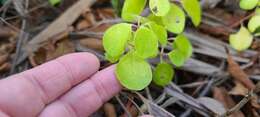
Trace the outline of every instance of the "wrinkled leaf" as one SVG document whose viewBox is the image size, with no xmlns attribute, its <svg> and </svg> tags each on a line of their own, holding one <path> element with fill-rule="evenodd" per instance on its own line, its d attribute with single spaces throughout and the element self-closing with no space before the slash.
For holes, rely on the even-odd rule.
<svg viewBox="0 0 260 117">
<path fill-rule="evenodd" d="M 125 0 L 125 3 L 124 3 L 121 16 L 123 20 L 131 22 L 136 21 L 137 17 L 141 14 L 146 4 L 146 0 Z"/>
<path fill-rule="evenodd" d="M 233 48 L 239 51 L 242 51 L 248 49 L 252 43 L 253 39 L 253 37 L 249 31 L 244 27 L 242 26 L 239 31 L 240 32 L 238 32 L 235 34 L 230 35 L 229 40 L 230 43 Z"/>
<path fill-rule="evenodd" d="M 132 36 L 132 31 L 131 26 L 130 24 L 122 23 L 121 24 L 117 24 L 109 28 L 105 33 L 103 37 L 103 45 L 106 52 L 106 57 L 109 61 L 114 62 L 116 62 L 123 53 L 124 53 L 127 42 Z"/>
<path fill-rule="evenodd" d="M 255 15 L 257 16 L 254 16 L 250 19 L 248 24 L 248 28 L 251 33 L 254 33 L 257 29 L 258 28 L 260 27 L 260 15 Z"/>
<path fill-rule="evenodd" d="M 182 66 L 185 62 L 185 57 L 181 51 L 177 49 L 172 51 L 168 54 L 170 60 L 174 65 L 178 67 Z"/>
<path fill-rule="evenodd" d="M 192 21 L 195 26 L 198 26 L 200 24 L 201 20 L 201 6 L 198 0 L 182 0 L 181 2 L 183 6 L 183 7 L 187 13 L 191 18 Z"/>
<path fill-rule="evenodd" d="M 241 8 L 245 10 L 250 10 L 254 9 L 257 5 L 258 4 L 258 0 L 240 0 L 240 5 L 239 3 L 240 7 Z"/>
<path fill-rule="evenodd" d="M 184 34 L 181 34 L 177 36 L 173 44 L 173 48 L 176 49 L 180 50 L 183 54 L 185 58 L 186 59 L 190 58 L 192 54 L 193 50 L 192 45 L 188 39 Z"/>
<path fill-rule="evenodd" d="M 162 63 L 158 64 L 154 71 L 153 76 L 153 82 L 158 85 L 161 86 L 165 86 L 169 84 L 172 80 L 174 75 L 174 71 L 171 65 L 166 63 Z"/>
<path fill-rule="evenodd" d="M 154 33 L 157 37 L 157 38 L 162 45 L 165 46 L 167 43 L 167 31 L 164 27 L 153 22 L 149 22 L 149 24 L 148 24 L 150 28 Z"/>
<path fill-rule="evenodd" d="M 123 57 L 122 58 L 117 65 L 116 70 L 116 75 L 120 83 L 125 87 L 131 90 L 141 90 L 148 86 L 152 80 L 152 71 L 150 66 L 146 61 L 135 55 L 133 54 L 135 53 L 131 52 L 129 53 Z"/>
<path fill-rule="evenodd" d="M 162 16 L 162 20 L 167 29 L 171 32 L 179 34 L 179 33 L 183 32 L 185 25 L 185 20 L 186 22 L 185 15 L 185 14 L 183 10 L 178 6 L 174 4 L 171 4 L 171 8 L 169 12 L 163 17 Z"/>
<path fill-rule="evenodd" d="M 146 27 L 142 26 L 136 31 L 134 42 L 135 40 L 135 47 L 137 55 L 138 55 L 143 58 L 146 59 L 146 58 L 150 58 L 155 57 L 158 53 L 158 41 L 156 36 L 153 31 Z"/>
<path fill-rule="evenodd" d="M 154 15 L 155 14 L 157 16 L 164 16 L 169 12 L 170 8 L 170 4 L 169 0 L 150 0 L 149 3 L 150 9 Z"/>
<path fill-rule="evenodd" d="M 49 3 L 53 6 L 54 6 L 60 3 L 62 1 L 60 0 L 49 0 Z"/>
</svg>

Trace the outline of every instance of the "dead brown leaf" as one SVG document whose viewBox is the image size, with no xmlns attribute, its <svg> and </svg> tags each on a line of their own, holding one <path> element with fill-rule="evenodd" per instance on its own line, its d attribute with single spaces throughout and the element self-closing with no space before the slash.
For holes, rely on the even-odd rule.
<svg viewBox="0 0 260 117">
<path fill-rule="evenodd" d="M 11 64 L 9 63 L 5 63 L 1 65 L 0 68 L 0 72 L 4 72 L 9 70 L 11 68 Z"/>
<path fill-rule="evenodd" d="M 228 93 L 234 95 L 238 95 L 245 96 L 249 91 L 244 85 L 237 81 L 235 81 L 235 87 L 233 87 L 233 89 Z"/>
<path fill-rule="evenodd" d="M 116 111 L 114 105 L 110 103 L 105 103 L 103 107 L 106 117 L 117 117 Z"/>
<path fill-rule="evenodd" d="M 86 47 L 89 48 L 100 51 L 104 51 L 103 44 L 102 45 L 102 40 L 94 38 L 84 38 L 86 39 L 81 39 L 80 42 L 81 45 Z"/>
<path fill-rule="evenodd" d="M 0 55 L 0 65 L 4 64 L 7 60 L 8 60 L 9 56 L 8 54 L 3 54 L 5 55 Z"/>
<path fill-rule="evenodd" d="M 214 99 L 215 99 L 222 103 L 226 109 L 229 109 L 233 107 L 234 105 L 235 107 L 235 102 L 233 100 L 229 95 L 225 88 L 221 87 L 222 88 L 215 87 L 213 90 L 213 95 Z M 234 113 L 229 117 L 245 117 L 243 113 L 240 111 Z"/>
<path fill-rule="evenodd" d="M 34 66 L 36 66 L 46 62 L 54 59 L 60 56 L 70 53 L 75 52 L 75 48 L 72 42 L 67 39 L 63 39 L 59 41 L 58 41 L 53 45 L 54 44 L 50 42 L 45 44 L 45 46 L 44 46 L 39 49 L 34 54 L 30 55 L 29 59 L 31 64 Z"/>
<path fill-rule="evenodd" d="M 235 62 L 230 54 L 228 54 L 228 59 L 227 57 L 228 65 L 228 71 L 234 79 L 240 82 L 241 83 L 247 88 L 251 90 L 255 89 L 255 84 L 251 81 L 246 73 L 240 68 L 239 64 Z"/>
</svg>

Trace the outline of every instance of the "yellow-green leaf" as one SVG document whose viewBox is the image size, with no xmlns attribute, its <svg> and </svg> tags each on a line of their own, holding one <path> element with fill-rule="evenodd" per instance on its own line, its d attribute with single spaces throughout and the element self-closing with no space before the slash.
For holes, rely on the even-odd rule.
<svg viewBox="0 0 260 117">
<path fill-rule="evenodd" d="M 183 54 L 180 50 L 177 49 L 172 51 L 168 54 L 170 60 L 175 66 L 180 67 L 184 64 L 186 60 L 184 55 Z"/>
<path fill-rule="evenodd" d="M 173 48 L 176 49 L 177 49 L 182 52 L 185 58 L 186 59 L 190 58 L 192 54 L 193 50 L 192 45 L 187 37 L 183 34 L 179 34 L 176 38 L 173 44 Z"/>
<path fill-rule="evenodd" d="M 158 85 L 160 86 L 164 86 L 163 87 L 169 84 L 172 80 L 174 75 L 174 71 L 171 65 L 166 63 L 162 63 L 158 64 L 153 73 L 153 82 Z"/>
<path fill-rule="evenodd" d="M 60 3 L 62 1 L 60 0 L 49 0 L 49 3 L 53 6 L 54 6 Z"/>
<path fill-rule="evenodd" d="M 256 15 L 260 15 L 260 6 L 258 9 L 257 7 L 255 11 Z"/>
<path fill-rule="evenodd" d="M 155 14 L 157 16 L 164 16 L 169 12 L 170 8 L 170 4 L 169 0 L 150 0 L 149 3 L 150 9 L 154 15 Z"/>
<path fill-rule="evenodd" d="M 258 4 L 258 0 L 240 0 L 240 4 L 239 4 L 242 9 L 246 10 L 250 10 L 254 9 L 257 5 Z"/>
<path fill-rule="evenodd" d="M 116 62 L 124 52 L 126 47 L 127 42 L 132 36 L 132 31 L 131 24 L 121 23 L 122 24 L 117 24 L 109 28 L 105 33 L 103 37 L 103 45 L 106 52 L 106 57 L 109 61 L 114 62 Z"/>
<path fill-rule="evenodd" d="M 229 40 L 230 43 L 233 48 L 239 51 L 242 51 L 248 49 L 252 43 L 253 40 L 253 36 L 251 34 L 246 28 L 242 26 L 239 31 L 235 34 L 230 35 Z"/>
<path fill-rule="evenodd" d="M 191 18 L 192 21 L 195 26 L 198 26 L 200 24 L 201 20 L 201 6 L 198 0 L 181 0 L 181 2 L 183 6 L 183 7 L 187 13 Z"/>
<path fill-rule="evenodd" d="M 171 4 L 171 8 L 169 12 L 163 17 L 162 16 L 162 20 L 167 29 L 171 32 L 176 33 L 178 34 L 183 32 L 185 25 L 185 14 L 181 8 L 174 4 Z"/>
<path fill-rule="evenodd" d="M 131 90 L 141 90 L 148 86 L 151 83 L 152 79 L 152 71 L 150 66 L 145 60 L 140 58 L 137 56 L 136 56 L 131 52 L 129 53 L 123 57 L 122 58 L 119 62 L 116 67 L 116 74 L 117 78 L 122 85 L 127 88 Z"/>
<path fill-rule="evenodd" d="M 154 14 L 150 14 L 147 18 L 151 21 L 152 21 L 159 25 L 164 25 L 163 22 L 162 17 L 160 16 L 155 16 Z"/>
<path fill-rule="evenodd" d="M 256 29 L 260 27 L 260 15 L 256 15 L 254 16 L 250 19 L 248 24 L 248 28 L 251 33 L 253 33 L 257 30 Z"/>
<path fill-rule="evenodd" d="M 144 26 L 141 26 L 136 32 L 134 42 L 135 40 L 135 47 L 137 55 L 138 55 L 144 59 L 149 58 L 155 57 L 158 53 L 158 40 L 156 36 L 153 31 L 148 28 Z"/>
<path fill-rule="evenodd" d="M 162 45 L 165 46 L 167 43 L 167 31 L 164 27 L 153 22 L 149 22 L 148 24 L 150 28 L 154 33 L 157 37 L 157 38 Z"/>
<path fill-rule="evenodd" d="M 124 3 L 121 16 L 123 20 L 130 22 L 136 21 L 138 16 L 141 14 L 146 4 L 146 0 L 125 0 L 125 3 Z"/>
</svg>

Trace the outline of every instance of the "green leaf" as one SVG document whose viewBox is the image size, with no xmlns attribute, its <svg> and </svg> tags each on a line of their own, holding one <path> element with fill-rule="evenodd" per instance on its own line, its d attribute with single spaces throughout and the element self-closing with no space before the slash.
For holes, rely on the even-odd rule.
<svg viewBox="0 0 260 117">
<path fill-rule="evenodd" d="M 137 16 L 139 16 L 142 12 L 146 4 L 146 0 L 125 0 L 125 3 L 124 3 L 121 16 L 123 20 L 130 22 L 136 21 L 137 20 Z"/>
<path fill-rule="evenodd" d="M 134 42 L 135 40 L 135 47 L 137 55 L 138 55 L 143 58 L 146 59 L 146 58 L 150 58 L 155 57 L 158 53 L 158 41 L 156 36 L 153 31 L 146 27 L 142 26 L 136 31 Z"/>
<path fill-rule="evenodd" d="M 185 59 L 187 59 L 191 57 L 193 50 L 192 45 L 188 39 L 184 34 L 181 34 L 177 36 L 173 44 L 173 48 L 176 49 L 177 49 L 183 53 Z"/>
<path fill-rule="evenodd" d="M 186 60 L 184 55 L 183 54 L 180 50 L 177 49 L 172 51 L 168 54 L 170 60 L 175 66 L 180 67 L 184 64 Z"/>
<path fill-rule="evenodd" d="M 164 25 L 163 22 L 162 17 L 158 16 L 153 15 L 155 14 L 150 14 L 147 18 L 151 21 L 152 21 L 159 25 L 163 26 Z"/>
<path fill-rule="evenodd" d="M 240 7 L 241 8 L 245 10 L 250 10 L 254 9 L 257 5 L 258 4 L 258 0 L 240 0 L 240 5 L 239 3 Z"/>
<path fill-rule="evenodd" d="M 183 7 L 187 13 L 191 18 L 192 21 L 195 26 L 198 26 L 200 24 L 201 20 L 201 8 L 200 4 L 198 0 L 182 0 L 181 2 L 183 6 Z"/>
<path fill-rule="evenodd" d="M 54 6 L 60 3 L 62 1 L 60 0 L 49 0 L 49 3 L 53 6 Z"/>
<path fill-rule="evenodd" d="M 148 86 L 151 83 L 152 79 L 152 71 L 150 65 L 143 59 L 139 58 L 139 57 L 134 55 L 133 52 L 131 52 L 129 53 L 123 57 L 122 58 L 119 62 L 116 67 L 116 74 L 117 78 L 122 85 L 127 88 L 131 90 L 141 90 Z"/>
<path fill-rule="evenodd" d="M 150 9 L 154 15 L 155 14 L 157 16 L 164 16 L 169 12 L 170 8 L 170 4 L 169 0 L 150 0 L 149 3 Z"/>
<path fill-rule="evenodd" d="M 162 45 L 165 46 L 167 43 L 167 31 L 164 27 L 153 22 L 149 22 L 148 24 L 150 28 L 154 33 L 157 37 L 157 38 Z"/>
<path fill-rule="evenodd" d="M 241 26 L 240 31 L 235 34 L 230 35 L 229 40 L 230 43 L 233 48 L 239 51 L 242 51 L 248 49 L 252 43 L 253 40 L 253 36 L 251 34 L 245 27 Z"/>
<path fill-rule="evenodd" d="M 103 45 L 106 52 L 106 58 L 111 62 L 116 62 L 124 52 L 126 47 L 127 42 L 132 36 L 132 31 L 131 24 L 121 23 L 119 24 L 117 24 L 109 28 L 105 33 L 103 37 Z"/>
<path fill-rule="evenodd" d="M 248 24 L 248 28 L 251 33 L 253 33 L 257 30 L 256 29 L 260 27 L 260 15 L 256 15 L 254 16 L 250 19 Z"/>
<path fill-rule="evenodd" d="M 174 71 L 171 65 L 166 63 L 162 63 L 158 64 L 153 73 L 153 82 L 158 85 L 160 86 L 164 86 L 163 87 L 169 84 L 172 80 L 174 75 Z"/>
<path fill-rule="evenodd" d="M 185 14 L 181 8 L 174 4 L 171 4 L 171 8 L 169 12 L 168 12 L 166 16 L 162 17 L 163 22 L 167 29 L 171 32 L 176 33 L 178 34 L 183 32 L 185 25 Z"/>
<path fill-rule="evenodd" d="M 258 9 L 257 7 L 255 11 L 256 15 L 260 15 L 260 6 Z"/>
<path fill-rule="evenodd" d="M 111 3 L 116 14 L 121 17 L 121 13 L 123 5 L 123 1 L 121 0 L 111 0 Z"/>
<path fill-rule="evenodd" d="M 0 2 L 3 6 L 5 4 L 7 0 L 0 0 Z"/>
</svg>

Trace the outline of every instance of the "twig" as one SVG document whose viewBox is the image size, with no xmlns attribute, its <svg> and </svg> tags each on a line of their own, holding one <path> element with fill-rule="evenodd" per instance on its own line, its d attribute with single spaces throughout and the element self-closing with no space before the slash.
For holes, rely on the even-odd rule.
<svg viewBox="0 0 260 117">
<path fill-rule="evenodd" d="M 52 39 L 53 36 L 61 33 L 67 30 L 69 26 L 71 26 L 78 17 L 83 13 L 88 10 L 91 5 L 96 1 L 94 0 L 80 0 L 71 7 L 57 19 L 52 23 L 44 30 L 33 38 L 28 44 L 27 47 L 27 51 L 30 53 L 32 53 L 36 51 L 40 46 L 40 44 L 49 40 Z"/>
<path fill-rule="evenodd" d="M 118 95 L 114 97 L 116 97 L 116 99 L 120 105 L 124 110 L 126 113 L 128 117 L 132 117 L 130 113 L 125 106 L 121 100 Z"/>
<path fill-rule="evenodd" d="M 229 116 L 235 112 L 239 111 L 253 96 L 254 95 L 253 91 L 250 91 L 239 103 L 229 110 L 223 114 L 217 117 L 228 117 Z"/>
<path fill-rule="evenodd" d="M 253 90 L 249 91 L 247 95 L 245 95 L 245 97 L 237 104 L 232 108 L 223 114 L 217 117 L 227 117 L 235 112 L 239 111 L 242 107 L 252 99 L 256 94 L 260 92 L 260 83 L 259 81 L 256 85 L 256 88 Z"/>
</svg>

